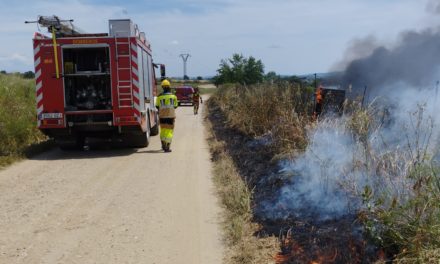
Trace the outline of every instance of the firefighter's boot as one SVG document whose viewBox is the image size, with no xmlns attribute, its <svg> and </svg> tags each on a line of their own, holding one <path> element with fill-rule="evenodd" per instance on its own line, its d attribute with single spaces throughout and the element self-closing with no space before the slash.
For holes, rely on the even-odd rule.
<svg viewBox="0 0 440 264">
<path fill-rule="evenodd" d="M 171 152 L 172 150 L 170 148 L 170 143 L 165 143 L 165 147 L 164 152 Z"/>
</svg>

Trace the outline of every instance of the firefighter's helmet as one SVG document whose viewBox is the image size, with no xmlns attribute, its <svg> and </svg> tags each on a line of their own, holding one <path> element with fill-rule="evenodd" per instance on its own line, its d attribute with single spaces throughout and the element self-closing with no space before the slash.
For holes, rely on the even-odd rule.
<svg viewBox="0 0 440 264">
<path fill-rule="evenodd" d="M 165 80 L 162 81 L 161 84 L 162 87 L 170 87 L 170 82 L 169 81 L 165 79 Z"/>
</svg>

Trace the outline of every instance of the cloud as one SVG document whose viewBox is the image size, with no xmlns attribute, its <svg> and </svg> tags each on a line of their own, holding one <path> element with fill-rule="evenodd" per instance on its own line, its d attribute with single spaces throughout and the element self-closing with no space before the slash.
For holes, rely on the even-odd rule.
<svg viewBox="0 0 440 264">
<path fill-rule="evenodd" d="M 276 0 L 272 1 L 254 0 L 173 0 L 151 1 L 116 1 L 92 0 L 29 1 L 15 0 L 0 11 L 0 38 L 8 37 L 8 41 L 3 40 L 0 55 L 18 53 L 32 58 L 32 48 L 31 37 L 37 26 L 23 24 L 24 20 L 35 19 L 37 15 L 48 15 L 55 14 L 63 18 L 73 18 L 75 25 L 87 32 L 108 32 L 108 18 L 131 18 L 147 36 L 152 45 L 154 61 L 167 64 L 169 74 L 181 76 L 181 61 L 178 55 L 183 49 L 192 55 L 188 63 L 188 75 L 193 76 L 214 74 L 221 59 L 229 57 L 236 52 L 262 60 L 266 67 L 280 74 L 294 74 L 326 71 L 341 57 L 349 40 L 371 34 L 392 37 L 404 29 L 420 25 L 420 18 L 425 15 L 425 7 L 416 1 L 408 0 L 393 1 L 343 0 L 324 1 L 318 0 Z M 388 15 L 392 9 L 394 16 Z"/>
<path fill-rule="evenodd" d="M 22 54 L 17 53 L 13 53 L 13 54 L 6 56 L 0 56 L 0 61 L 12 62 L 16 61 L 24 63 L 31 65 L 32 63 L 32 59 Z"/>
<path fill-rule="evenodd" d="M 440 1 L 438 0 L 431 0 L 427 3 L 426 7 L 426 11 L 430 13 L 438 15 L 439 13 L 440 15 Z"/>
</svg>

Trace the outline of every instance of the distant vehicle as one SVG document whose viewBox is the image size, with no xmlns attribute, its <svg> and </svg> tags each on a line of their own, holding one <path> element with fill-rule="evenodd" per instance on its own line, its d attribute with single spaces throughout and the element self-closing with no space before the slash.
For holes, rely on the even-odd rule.
<svg viewBox="0 0 440 264">
<path fill-rule="evenodd" d="M 188 104 L 193 105 L 193 101 L 192 97 L 194 93 L 194 88 L 191 86 L 179 86 L 175 88 L 174 89 L 178 100 L 179 105 L 184 104 Z"/>
</svg>

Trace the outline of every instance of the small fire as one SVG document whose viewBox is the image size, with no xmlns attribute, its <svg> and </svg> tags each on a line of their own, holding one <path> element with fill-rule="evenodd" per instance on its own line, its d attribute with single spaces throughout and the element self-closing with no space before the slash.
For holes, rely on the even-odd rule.
<svg viewBox="0 0 440 264">
<path fill-rule="evenodd" d="M 319 256 L 317 260 L 311 261 L 310 264 L 320 264 L 331 263 L 335 263 L 336 260 L 338 255 L 338 250 L 336 249 L 334 249 L 334 253 L 331 253 L 327 255 L 323 255 Z"/>
<path fill-rule="evenodd" d="M 386 259 L 384 251 L 378 249 L 371 245 L 367 241 L 357 234 L 351 233 L 352 222 L 349 218 L 344 221 L 342 220 L 316 224 L 311 224 L 300 222 L 290 223 L 290 228 L 286 231 L 281 231 L 279 236 L 280 246 L 280 252 L 273 256 L 274 262 L 277 264 L 298 263 L 317 264 L 348 263 L 353 264 L 368 263 L 372 263 L 378 260 L 382 260 Z"/>
</svg>

